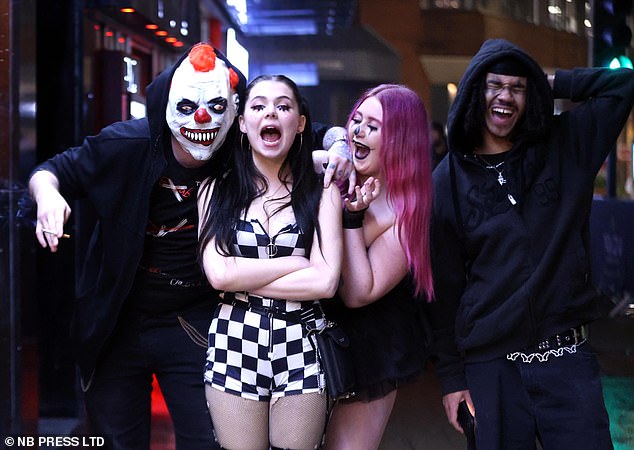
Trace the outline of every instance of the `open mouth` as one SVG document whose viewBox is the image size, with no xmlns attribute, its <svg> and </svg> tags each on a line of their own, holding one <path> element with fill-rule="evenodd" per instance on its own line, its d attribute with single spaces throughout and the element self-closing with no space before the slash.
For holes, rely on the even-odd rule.
<svg viewBox="0 0 634 450">
<path fill-rule="evenodd" d="M 281 137 L 281 131 L 277 128 L 273 126 L 267 126 L 262 129 L 260 135 L 262 140 L 268 143 L 275 143 L 279 141 Z"/>
<path fill-rule="evenodd" d="M 354 158 L 358 160 L 362 160 L 366 158 L 370 153 L 371 151 L 370 147 L 367 146 L 355 140 L 352 141 L 352 142 L 354 146 Z"/>
<path fill-rule="evenodd" d="M 507 107 L 501 106 L 493 106 L 491 109 L 492 115 L 496 116 L 503 119 L 507 119 L 511 117 L 513 114 L 513 109 Z"/>
<path fill-rule="evenodd" d="M 181 127 L 180 132 L 182 136 L 192 143 L 207 146 L 211 145 L 214 141 L 218 134 L 220 128 L 216 128 L 212 130 L 190 129 L 185 127 Z"/>
</svg>

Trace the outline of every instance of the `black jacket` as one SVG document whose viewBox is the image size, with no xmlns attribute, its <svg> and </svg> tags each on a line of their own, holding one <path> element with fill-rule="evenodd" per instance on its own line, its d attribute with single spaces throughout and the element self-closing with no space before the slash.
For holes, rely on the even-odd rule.
<svg viewBox="0 0 634 450">
<path fill-rule="evenodd" d="M 95 209 L 97 220 L 80 276 L 73 322 L 73 335 L 77 343 L 76 356 L 84 384 L 88 383 L 103 347 L 117 323 L 124 301 L 130 292 L 143 250 L 152 190 L 167 165 L 165 151 L 171 151 L 170 134 L 165 118 L 169 89 L 174 70 L 186 56 L 187 51 L 176 64 L 162 72 L 147 88 L 147 118 L 115 123 L 105 128 L 96 136 L 87 137 L 82 144 L 55 156 L 35 169 L 51 171 L 60 182 L 60 193 L 68 200 L 86 197 Z M 210 175 L 219 169 L 219 160 L 229 147 L 232 133 L 230 132 L 223 147 L 207 165 Z M 218 52 L 219 56 L 240 75 L 239 91 L 244 92 L 245 80 L 241 73 Z"/>
<path fill-rule="evenodd" d="M 463 362 L 492 359 L 537 343 L 547 337 L 596 318 L 598 294 L 591 285 L 590 268 L 589 216 L 592 202 L 594 178 L 615 142 L 632 108 L 634 96 L 634 71 L 585 68 L 557 71 L 552 90 L 542 70 L 533 59 L 516 46 L 503 40 L 486 41 L 466 70 L 448 117 L 449 154 L 434 171 L 434 205 L 432 225 L 432 254 L 436 299 L 432 307 L 438 360 L 436 368 L 445 394 L 465 389 Z M 553 98 L 564 98 L 580 103 L 569 111 L 553 116 L 545 128 L 547 132 L 537 140 L 520 139 L 506 157 L 503 170 L 508 183 L 500 185 L 491 171 L 473 157 L 473 146 L 465 136 L 463 125 L 471 93 L 492 61 L 510 55 L 520 58 L 530 69 L 529 88 L 538 93 L 543 110 L 553 112 Z"/>
</svg>

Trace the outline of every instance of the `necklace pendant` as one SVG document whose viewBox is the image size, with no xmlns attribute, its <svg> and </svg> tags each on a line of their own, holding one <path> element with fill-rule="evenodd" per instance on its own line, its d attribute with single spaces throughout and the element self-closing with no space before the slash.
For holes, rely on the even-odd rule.
<svg viewBox="0 0 634 450">
<path fill-rule="evenodd" d="M 497 180 L 500 185 L 504 185 L 507 181 L 504 177 L 502 173 L 500 171 L 497 178 Z"/>
<path fill-rule="evenodd" d="M 507 194 L 507 197 L 512 205 L 514 206 L 518 203 L 517 202 L 514 197 L 510 194 Z"/>
</svg>

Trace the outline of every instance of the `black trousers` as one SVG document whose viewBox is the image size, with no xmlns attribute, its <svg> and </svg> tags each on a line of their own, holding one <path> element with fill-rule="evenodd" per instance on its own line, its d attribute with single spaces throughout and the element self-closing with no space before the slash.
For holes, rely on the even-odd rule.
<svg viewBox="0 0 634 450">
<path fill-rule="evenodd" d="M 100 361 L 85 397 L 88 414 L 93 432 L 105 438 L 108 449 L 150 449 L 150 441 L 152 375 L 155 374 L 174 424 L 176 449 L 184 450 L 207 449 L 220 449 L 213 437 L 212 425 L 205 398 L 203 375 L 207 347 L 205 343 L 211 318 L 188 321 L 204 340 L 196 342 L 192 339 L 192 329 L 187 333 L 177 318 L 162 318 L 137 316 L 128 319 L 116 329 L 116 333 Z"/>
<path fill-rule="evenodd" d="M 536 450 L 536 440 L 540 441 L 544 450 L 613 450 L 609 427 L 609 421 L 603 398 L 599 364 L 589 344 L 585 343 L 576 348 L 576 352 L 571 353 L 562 349 L 560 357 L 551 356 L 544 362 L 534 361 L 526 364 L 519 358 L 515 361 L 500 358 L 489 361 L 466 364 L 465 369 L 469 389 L 475 407 L 477 448 L 485 450 Z"/>
</svg>

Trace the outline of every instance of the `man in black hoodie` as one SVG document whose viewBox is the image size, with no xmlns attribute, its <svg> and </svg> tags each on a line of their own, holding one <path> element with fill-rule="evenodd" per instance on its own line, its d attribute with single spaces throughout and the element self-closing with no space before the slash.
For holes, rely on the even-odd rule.
<svg viewBox="0 0 634 450">
<path fill-rule="evenodd" d="M 176 448 L 188 450 L 217 448 L 205 399 L 203 377 L 208 329 L 218 298 L 202 271 L 197 259 L 197 189 L 202 180 L 221 173 L 237 127 L 235 117 L 247 80 L 218 50 L 201 42 L 184 54 L 176 64 L 162 72 L 147 88 L 147 118 L 113 123 L 95 136 L 87 137 L 81 145 L 64 151 L 37 167 L 29 180 L 30 193 L 37 204 L 36 236 L 42 246 L 56 252 L 71 210 L 66 199 L 86 198 L 95 210 L 97 220 L 82 268 L 74 313 L 73 332 L 76 343 L 75 354 L 80 371 L 92 431 L 105 437 L 108 449 L 149 449 L 150 437 L 152 376 L 156 376 L 174 424 Z M 343 157 L 330 154 L 326 181 L 336 172 L 344 174 L 350 170 Z"/>
<path fill-rule="evenodd" d="M 211 423 L 205 401 L 202 371 L 205 358 L 207 329 L 218 298 L 197 263 L 197 221 L 196 194 L 199 183 L 220 168 L 219 158 L 225 143 L 231 140 L 240 95 L 246 84 L 245 77 L 209 44 L 197 44 L 173 66 L 161 73 L 147 88 L 147 118 L 115 123 L 105 128 L 96 136 L 87 137 L 82 144 L 57 155 L 36 168 L 29 181 L 30 192 L 37 205 L 36 235 L 41 244 L 55 253 L 71 210 L 66 199 L 87 198 L 96 211 L 97 219 L 80 278 L 73 323 L 75 350 L 92 431 L 104 436 L 108 449 L 149 449 L 150 435 L 152 374 L 156 376 L 174 424 L 176 445 L 180 449 L 214 448 Z"/>
<path fill-rule="evenodd" d="M 513 44 L 499 39 L 485 42 L 465 72 L 448 118 L 449 154 L 434 171 L 434 211 L 432 229 L 432 251 L 436 299 L 432 309 L 438 359 L 436 369 L 441 382 L 444 406 L 450 422 L 461 432 L 457 419 L 458 404 L 464 400 L 475 413 L 477 448 L 483 450 L 534 449 L 537 437 L 545 449 L 612 449 L 596 357 L 586 341 L 586 325 L 598 317 L 597 293 L 590 283 L 589 218 L 595 176 L 615 142 L 631 110 L 634 97 L 634 71 L 589 68 L 559 70 L 548 76 L 530 56 Z M 554 116 L 553 98 L 564 98 L 580 103 L 571 110 Z"/>
</svg>

